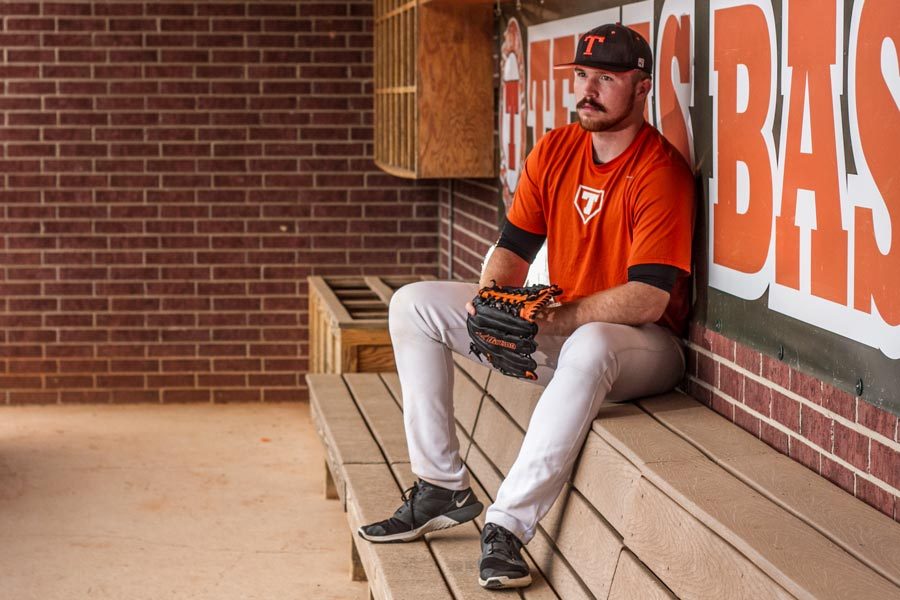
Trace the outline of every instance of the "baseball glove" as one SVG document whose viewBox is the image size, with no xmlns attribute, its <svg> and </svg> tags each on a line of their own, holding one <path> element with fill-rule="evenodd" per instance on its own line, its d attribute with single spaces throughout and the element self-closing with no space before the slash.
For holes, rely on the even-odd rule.
<svg viewBox="0 0 900 600">
<path fill-rule="evenodd" d="M 538 348 L 534 339 L 539 329 L 535 319 L 539 311 L 549 306 L 562 291 L 557 285 L 536 285 L 520 288 L 497 286 L 494 281 L 492 286 L 481 288 L 473 301 L 476 314 L 467 317 L 467 328 L 471 340 L 470 351 L 481 360 L 482 355 L 486 356 L 491 365 L 505 375 L 536 380 L 536 363 L 531 355 Z"/>
</svg>

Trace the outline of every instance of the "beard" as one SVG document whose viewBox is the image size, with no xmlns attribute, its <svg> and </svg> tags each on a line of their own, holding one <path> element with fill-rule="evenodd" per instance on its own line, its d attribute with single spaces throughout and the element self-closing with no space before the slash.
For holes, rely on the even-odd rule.
<svg viewBox="0 0 900 600">
<path fill-rule="evenodd" d="M 596 112 L 590 116 L 586 116 L 579 112 L 577 113 L 580 125 L 585 130 L 591 132 L 600 132 L 613 130 L 630 116 L 635 103 L 635 97 L 633 94 L 629 100 L 627 106 L 619 113 L 611 115 L 606 107 L 587 98 L 583 99 L 576 104 L 576 110 L 586 106 L 592 107 Z"/>
</svg>

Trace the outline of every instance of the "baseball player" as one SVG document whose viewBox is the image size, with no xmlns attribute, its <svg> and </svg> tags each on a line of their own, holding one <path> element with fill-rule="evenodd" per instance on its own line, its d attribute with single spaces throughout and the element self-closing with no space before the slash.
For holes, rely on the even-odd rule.
<svg viewBox="0 0 900 600">
<path fill-rule="evenodd" d="M 652 56 L 648 43 L 639 34 L 617 23 L 595 28 L 579 38 L 574 61 L 556 68 L 573 69 L 578 122 L 545 133 L 528 156 L 495 251 L 486 265 L 479 285 L 522 285 L 530 263 L 546 238 L 551 280 L 563 290 L 560 306 L 540 312 L 535 354 L 537 383 L 544 386 L 517 458 L 486 514 L 478 581 L 486 588 L 521 587 L 532 581 L 521 551 L 563 488 L 600 405 L 669 391 L 683 376 L 684 358 L 678 338 L 686 323 L 695 189 L 692 172 L 680 154 L 643 118 L 646 99 L 651 90 Z M 467 356 L 470 345 L 466 321 L 477 286 L 462 282 L 420 282 L 402 288 L 392 297 L 389 324 L 404 401 L 404 418 L 412 470 L 420 480 L 404 494 L 402 506 L 388 519 L 359 528 L 359 535 L 370 542 L 411 541 L 429 532 L 475 519 L 484 508 L 470 489 L 469 476 L 459 454 L 452 407 L 453 351 Z"/>
</svg>

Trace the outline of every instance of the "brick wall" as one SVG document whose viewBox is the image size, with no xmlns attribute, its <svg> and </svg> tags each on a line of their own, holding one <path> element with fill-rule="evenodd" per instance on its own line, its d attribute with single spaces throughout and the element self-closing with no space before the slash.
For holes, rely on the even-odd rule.
<svg viewBox="0 0 900 600">
<path fill-rule="evenodd" d="M 900 521 L 900 425 L 896 416 L 794 369 L 784 363 L 722 336 L 696 322 L 691 324 L 689 336 L 685 341 L 688 367 L 683 389 L 742 428 L 888 515 Z M 488 181 L 455 182 L 452 204 L 448 183 L 441 188 L 441 274 L 447 276 L 452 220 L 453 276 L 458 279 L 477 279 L 482 257 L 498 235 L 497 229 L 499 188 L 496 183 Z"/>
<path fill-rule="evenodd" d="M 383 174 L 372 163 L 371 1 L 288 1 L 226 2 L 0 2 L 0 366 L 0 403 L 75 402 L 293 400 L 305 397 L 303 378 L 307 363 L 306 275 L 326 273 L 436 273 L 437 190 L 432 185 L 415 185 Z"/>
<path fill-rule="evenodd" d="M 486 250 L 496 241 L 499 234 L 498 223 L 498 210 L 499 194 L 497 184 L 494 180 L 456 180 L 442 182 L 440 193 L 440 277 L 473 280 L 478 280 Z"/>
<path fill-rule="evenodd" d="M 774 358 L 767 356 L 694 323 L 687 341 L 688 370 L 685 387 L 689 393 L 770 445 L 900 522 L 900 433 L 897 416 L 801 372 Z"/>
</svg>

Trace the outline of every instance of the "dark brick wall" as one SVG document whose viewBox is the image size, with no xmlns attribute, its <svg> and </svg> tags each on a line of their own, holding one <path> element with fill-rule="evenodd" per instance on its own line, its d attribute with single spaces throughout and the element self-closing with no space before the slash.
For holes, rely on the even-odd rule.
<svg viewBox="0 0 900 600">
<path fill-rule="evenodd" d="M 307 274 L 436 274 L 438 202 L 435 182 L 419 185 L 387 176 L 372 163 L 372 2 L 283 1 L 201 2 L 0 2 L 0 392 L 0 403 L 275 400 L 302 400 L 307 362 Z"/>
</svg>

